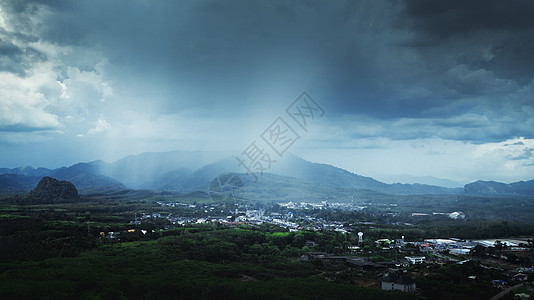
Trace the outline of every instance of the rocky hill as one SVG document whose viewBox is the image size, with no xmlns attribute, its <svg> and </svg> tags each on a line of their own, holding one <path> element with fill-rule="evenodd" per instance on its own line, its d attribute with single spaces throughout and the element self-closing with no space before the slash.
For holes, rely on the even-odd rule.
<svg viewBox="0 0 534 300">
<path fill-rule="evenodd" d="M 80 197 L 76 188 L 73 184 L 67 181 L 61 181 L 47 176 L 42 178 L 38 184 L 27 196 L 27 201 L 33 203 L 59 203 L 70 202 L 78 200 Z"/>
</svg>

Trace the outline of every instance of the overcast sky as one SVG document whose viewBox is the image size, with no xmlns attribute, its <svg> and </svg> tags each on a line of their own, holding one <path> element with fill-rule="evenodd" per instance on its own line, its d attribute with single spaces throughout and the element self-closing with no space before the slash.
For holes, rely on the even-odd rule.
<svg viewBox="0 0 534 300">
<path fill-rule="evenodd" d="M 99 159 L 113 161 L 126 155 L 150 151 L 187 150 L 231 150 L 238 154 L 260 135 L 305 90 L 325 111 L 324 116 L 316 119 L 289 151 L 312 161 L 332 164 L 356 173 L 385 180 L 390 175 L 432 176 L 465 182 L 481 179 L 509 182 L 534 179 L 534 2 L 509 0 L 447 1 L 249 1 L 8 1 L 0 0 L 0 167 L 31 165 L 51 168 Z"/>
</svg>

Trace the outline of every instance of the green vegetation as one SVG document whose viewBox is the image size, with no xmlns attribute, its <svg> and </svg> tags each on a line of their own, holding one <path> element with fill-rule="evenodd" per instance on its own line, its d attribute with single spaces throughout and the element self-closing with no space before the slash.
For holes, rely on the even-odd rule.
<svg viewBox="0 0 534 300">
<path fill-rule="evenodd" d="M 151 203 L 110 203 L 106 205 L 89 202 L 75 205 L 71 204 L 37 205 L 19 206 L 14 212 L 23 214 L 24 218 L 0 218 L 1 231 L 0 296 L 4 299 L 44 298 L 49 299 L 93 299 L 97 298 L 122 299 L 212 299 L 216 298 L 251 299 L 351 299 L 355 297 L 383 299 L 413 299 L 415 295 L 364 288 L 338 281 L 332 282 L 326 280 L 321 276 L 322 266 L 315 263 L 298 261 L 299 257 L 308 249 L 305 245 L 307 239 L 316 240 L 318 249 L 336 245 L 344 238 L 334 232 L 315 233 L 309 232 L 288 232 L 269 225 L 257 227 L 229 228 L 217 224 L 187 226 L 161 231 L 156 229 L 157 220 L 143 220 L 135 232 L 124 232 L 135 226 L 127 222 L 133 208 L 156 209 Z M 103 238 L 100 234 L 101 230 L 121 231 L 120 240 Z M 115 212 L 115 216 L 107 215 L 109 209 Z M 146 234 L 139 232 L 146 229 Z"/>
<path fill-rule="evenodd" d="M 191 223 L 180 224 L 170 221 L 172 216 L 191 217 L 208 217 L 211 204 L 223 217 L 234 208 L 234 203 L 215 203 L 203 204 L 186 199 L 179 205 L 170 206 L 161 204 L 178 201 L 175 194 L 170 202 L 162 195 L 143 198 L 143 192 L 130 192 L 121 194 L 84 196 L 78 203 L 35 204 L 18 205 L 7 199 L 0 202 L 0 299 L 29 299 L 38 298 L 61 299 L 199 299 L 225 298 L 242 299 L 370 299 L 409 299 L 423 297 L 437 299 L 446 291 L 458 299 L 488 298 L 498 292 L 490 283 L 498 274 L 484 269 L 477 263 L 458 265 L 432 265 L 411 267 L 409 271 L 415 278 L 420 292 L 416 294 L 381 291 L 378 286 L 382 273 L 367 272 L 347 265 L 315 259 L 301 260 L 302 255 L 308 252 L 319 251 L 351 257 L 363 256 L 374 262 L 386 262 L 400 258 L 404 255 L 374 242 L 377 238 L 404 238 L 410 242 L 432 237 L 476 237 L 505 236 L 534 232 L 533 224 L 509 222 L 435 220 L 410 225 L 381 222 L 382 215 L 359 211 L 346 211 L 333 209 L 307 210 L 306 214 L 325 220 L 340 220 L 350 231 L 345 234 L 332 230 L 290 232 L 286 229 L 267 223 L 255 226 L 243 224 L 231 228 L 218 223 L 195 224 Z M 365 238 L 358 251 L 349 250 L 350 246 L 358 244 L 357 231 L 363 231 Z M 295 222 L 305 224 L 310 221 L 297 217 L 304 215 L 304 211 L 295 210 Z M 275 205 L 265 210 L 284 214 L 286 209 Z M 518 262 L 526 259 L 502 252 Z M 483 259 L 487 256 L 485 250 L 473 256 Z M 478 276 L 478 280 L 468 280 L 468 276 Z M 257 204 L 247 203 L 251 207 Z"/>
<path fill-rule="evenodd" d="M 529 296 L 528 299 L 533 299 L 534 297 L 534 292 L 533 290 L 522 287 L 523 288 L 519 288 L 513 291 L 513 294 L 516 295 L 525 294 Z"/>
<path fill-rule="evenodd" d="M 499 278 L 500 272 L 494 269 L 483 268 L 479 263 L 470 261 L 464 264 L 436 265 L 420 267 L 422 269 L 415 278 L 417 282 L 417 286 L 423 291 L 422 295 L 432 299 L 488 299 L 497 294 L 499 290 L 493 287 L 490 283 L 494 278 Z M 476 277 L 476 279 L 470 279 L 469 276 Z"/>
</svg>

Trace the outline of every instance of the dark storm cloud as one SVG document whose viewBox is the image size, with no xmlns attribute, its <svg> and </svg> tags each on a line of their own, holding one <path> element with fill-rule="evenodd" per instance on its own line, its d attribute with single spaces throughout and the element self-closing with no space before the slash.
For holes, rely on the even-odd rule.
<svg viewBox="0 0 534 300">
<path fill-rule="evenodd" d="M 254 92 L 246 93 L 257 85 L 307 76 L 306 72 L 316 67 L 317 48 L 326 47 L 314 35 L 324 31 L 315 21 L 321 20 L 321 14 L 310 10 L 306 5 L 273 4 L 269 1 L 245 1 L 221 4 L 204 1 L 133 2 L 129 1 L 76 1 L 54 1 L 46 4 L 46 9 L 38 8 L 28 9 L 19 4 L 10 11 L 14 12 L 11 22 L 20 23 L 18 27 L 24 28 L 28 18 L 23 17 L 19 19 L 16 13 L 24 15 L 38 15 L 39 19 L 47 25 L 36 29 L 41 39 L 57 44 L 94 47 L 102 50 L 122 80 L 142 81 L 146 84 L 129 84 L 133 90 L 137 85 L 142 89 L 150 87 L 171 98 L 178 93 L 198 103 L 204 103 L 218 99 L 223 95 L 232 95 L 232 99 L 224 99 L 231 107 L 236 102 L 253 97 Z M 166 101 L 164 109 L 181 107 L 177 101 Z M 298 20 L 298 10 L 308 10 L 303 20 Z M 310 12 L 316 17 L 311 19 Z"/>
<path fill-rule="evenodd" d="M 408 99 L 404 100 L 398 98 L 393 101 L 404 116 L 415 118 L 426 124 L 420 128 L 432 129 L 437 125 L 446 130 L 437 130 L 436 135 L 447 138 L 478 142 L 504 140 L 516 136 L 525 136 L 530 138 L 534 136 L 533 122 L 534 103 L 533 98 L 534 60 L 534 19 L 530 17 L 534 8 L 534 3 L 527 1 L 445 1 L 438 2 L 418 1 L 406 1 L 402 11 L 395 20 L 393 25 L 408 32 L 405 39 L 400 41 L 399 46 L 416 51 L 417 59 L 410 71 L 420 73 L 409 80 L 398 79 L 405 87 L 398 90 L 399 96 L 408 93 L 410 87 L 417 87 L 428 92 L 414 95 Z M 465 114 L 481 116 L 484 122 L 473 124 L 437 124 L 436 120 L 447 118 L 454 120 Z M 407 110 L 402 107 L 409 103 L 414 104 Z"/>
<path fill-rule="evenodd" d="M 37 50 L 30 46 L 22 47 L 14 44 L 11 40 L 14 38 L 13 35 L 0 28 L 0 71 L 3 71 L 13 73 L 24 76 L 28 67 L 38 61 L 46 60 L 45 56 Z M 27 43 L 35 39 L 27 38 L 19 34 L 16 38 Z"/>
<path fill-rule="evenodd" d="M 534 124 L 532 121 L 528 123 L 517 122 L 511 117 L 508 119 L 491 119 L 482 114 L 476 114 L 468 113 L 452 117 L 432 118 L 414 118 L 386 119 L 379 120 L 360 115 L 351 118 L 331 121 L 333 128 L 324 130 L 327 131 L 340 133 L 338 143 L 343 144 L 343 139 L 354 140 L 376 137 L 387 138 L 393 140 L 412 140 L 428 138 L 439 138 L 445 140 L 453 140 L 479 144 L 490 142 L 497 142 L 506 140 L 517 135 L 517 132 L 529 132 Z"/>
<path fill-rule="evenodd" d="M 532 15 L 534 8 L 534 2 L 517 0 L 507 1 L 490 0 L 464 1 L 457 0 L 433 2 L 418 0 L 414 1 L 406 1 L 405 13 L 408 17 L 402 21 L 419 34 L 412 42 L 416 45 L 427 47 L 443 45 L 447 41 L 459 41 L 466 50 L 477 45 L 490 48 L 494 55 L 491 59 L 483 60 L 465 54 L 457 56 L 458 61 L 493 70 L 502 76 L 529 82 L 534 74 L 534 61 L 531 56 L 534 51 L 534 19 Z"/>
<path fill-rule="evenodd" d="M 286 98 L 305 89 L 318 98 L 332 117 L 343 115 L 365 115 L 379 124 L 407 124 L 383 135 L 399 139 L 432 136 L 464 140 L 499 140 L 517 136 L 534 137 L 529 114 L 533 108 L 531 80 L 534 76 L 534 41 L 532 37 L 534 22 L 530 16 L 534 3 L 521 1 L 447 1 L 437 2 L 415 1 L 305 1 L 301 2 L 241 1 L 222 2 L 208 1 L 39 1 L 35 2 L 9 1 L 3 8 L 11 25 L 28 35 L 58 45 L 95 49 L 103 54 L 110 64 L 108 72 L 125 97 L 142 94 L 153 102 L 153 110 L 160 113 L 194 107 L 207 107 L 225 113 L 237 113 L 261 97 L 268 98 L 279 90 Z M 75 54 L 62 58 L 83 69 L 80 55 Z M 475 115 L 481 120 L 461 120 Z M 11 66 L 18 56 L 14 51 Z"/>
<path fill-rule="evenodd" d="M 19 55 L 23 52 L 20 49 L 10 42 L 1 40 L 0 38 L 0 55 L 5 56 L 10 56 Z"/>
<path fill-rule="evenodd" d="M 405 2 L 405 12 L 412 17 L 406 21 L 413 23 L 413 27 L 420 31 L 426 32 L 431 36 L 437 39 L 442 39 L 449 38 L 456 35 L 468 35 L 474 31 L 496 30 L 515 31 L 522 31 L 529 28 L 534 28 L 534 20 L 531 13 L 534 9 L 534 3 L 530 1 L 516 0 L 505 1 L 493 0 L 485 0 L 465 1 L 457 0 L 433 2 L 421 0 L 411 0 Z"/>
<path fill-rule="evenodd" d="M 22 50 L 8 41 L 5 41 L 0 38 L 0 71 L 4 71 L 16 73 L 23 73 L 19 66 L 22 60 L 23 52 Z"/>
<path fill-rule="evenodd" d="M 28 15 L 38 15 L 40 20 L 47 25 L 37 28 L 35 33 L 45 40 L 64 45 L 100 47 L 113 65 L 120 66 L 120 75 L 133 81 L 139 80 L 139 74 L 144 74 L 143 79 L 166 95 L 174 95 L 178 93 L 204 103 L 225 94 L 234 99 L 224 99 L 231 106 L 259 97 L 257 89 L 276 90 L 286 86 L 299 91 L 316 87 L 331 90 L 323 96 L 332 102 L 331 109 L 343 111 L 345 106 L 382 114 L 386 105 L 376 91 L 381 89 L 373 80 L 381 77 L 384 70 L 374 68 L 381 59 L 375 55 L 380 48 L 387 49 L 389 42 L 380 34 L 388 24 L 387 19 L 391 16 L 386 3 L 380 4 L 364 1 L 359 3 L 341 2 L 330 4 L 319 1 L 298 2 L 242 1 L 219 3 L 211 1 L 142 2 L 54 1 L 46 2 L 46 9 L 38 7 L 32 2 L 25 6 L 16 1 L 10 21 L 23 29 L 30 23 Z M 174 100 L 165 105 L 180 107 Z"/>
</svg>

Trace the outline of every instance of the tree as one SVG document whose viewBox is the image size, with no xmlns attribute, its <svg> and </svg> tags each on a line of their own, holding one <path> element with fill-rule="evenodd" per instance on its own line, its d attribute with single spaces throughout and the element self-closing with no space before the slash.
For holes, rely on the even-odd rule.
<svg viewBox="0 0 534 300">
<path fill-rule="evenodd" d="M 344 241 L 342 244 L 342 249 L 344 252 L 348 252 L 349 250 L 349 248 L 352 244 L 348 241 Z"/>
<path fill-rule="evenodd" d="M 486 248 L 480 245 L 476 245 L 471 251 L 471 253 L 475 256 L 484 256 L 486 253 Z"/>
<path fill-rule="evenodd" d="M 416 248 L 415 244 L 411 243 L 406 243 L 406 248 Z"/>
</svg>

